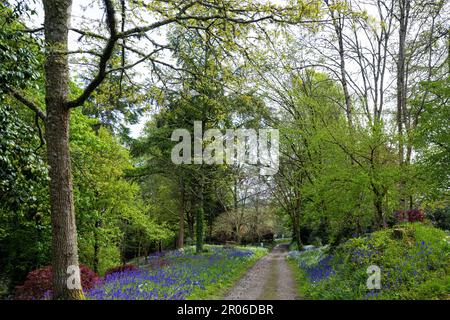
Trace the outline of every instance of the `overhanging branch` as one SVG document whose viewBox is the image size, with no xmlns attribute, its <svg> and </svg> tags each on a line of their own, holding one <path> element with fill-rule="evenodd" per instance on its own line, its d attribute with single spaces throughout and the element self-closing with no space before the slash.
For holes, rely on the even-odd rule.
<svg viewBox="0 0 450 320">
<path fill-rule="evenodd" d="M 116 27 L 117 22 L 115 15 L 115 10 L 113 4 L 111 0 L 104 0 L 104 2 L 106 9 L 107 22 L 110 36 L 100 58 L 99 66 L 97 74 L 87 86 L 82 93 L 82 94 L 75 99 L 66 103 L 67 108 L 72 108 L 80 106 L 87 100 L 92 93 L 101 83 L 104 79 L 107 73 L 106 71 L 107 63 L 111 57 L 113 52 L 114 47 L 118 39 Z"/>
<path fill-rule="evenodd" d="M 116 27 L 117 23 L 115 15 L 114 5 L 112 0 L 103 0 L 106 10 L 106 18 L 109 31 L 109 37 L 104 36 L 97 34 L 72 28 L 71 30 L 85 36 L 93 37 L 107 42 L 100 56 L 100 60 L 98 66 L 98 71 L 96 75 L 77 98 L 66 103 L 66 108 L 72 108 L 80 106 L 84 103 L 97 88 L 109 73 L 118 70 L 122 72 L 127 69 L 136 65 L 146 59 L 141 59 L 136 63 L 127 66 L 122 62 L 122 67 L 107 71 L 107 63 L 112 56 L 115 45 L 118 44 L 122 46 L 122 51 L 129 48 L 125 44 L 125 38 L 131 37 L 140 36 L 148 32 L 173 23 L 182 25 L 187 24 L 189 25 L 191 21 L 202 22 L 220 20 L 243 25 L 267 21 L 290 24 L 318 22 L 319 21 L 303 21 L 297 18 L 282 19 L 279 11 L 272 9 L 265 15 L 258 16 L 262 12 L 258 10 L 254 10 L 253 14 L 245 17 L 232 17 L 227 14 L 227 8 L 220 8 L 221 13 L 203 16 L 195 14 L 187 14 L 188 9 L 198 4 L 206 6 L 207 2 L 192 1 L 179 8 L 177 14 L 171 17 L 167 17 L 161 20 L 145 26 L 131 28 L 131 29 L 118 31 Z M 149 55 L 146 55 L 150 62 L 155 62 L 150 59 Z M 167 48 L 165 45 L 160 48 Z M 159 61 L 158 61 L 159 64 L 165 64 Z M 243 13 L 239 9 L 238 13 Z"/>
<path fill-rule="evenodd" d="M 20 93 L 14 89 L 12 88 L 7 88 L 8 91 L 10 95 L 36 113 L 36 115 L 44 121 L 46 120 L 46 116 L 45 114 L 39 106 L 32 101 L 26 98 Z"/>
</svg>

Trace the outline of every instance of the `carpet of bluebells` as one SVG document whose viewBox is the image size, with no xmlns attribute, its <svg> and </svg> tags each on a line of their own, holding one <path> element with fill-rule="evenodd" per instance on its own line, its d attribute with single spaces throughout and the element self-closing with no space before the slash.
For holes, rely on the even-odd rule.
<svg viewBox="0 0 450 320">
<path fill-rule="evenodd" d="M 180 251 L 171 251 L 150 255 L 147 259 L 147 263 L 134 270 L 127 270 L 106 275 L 104 279 L 95 287 L 86 293 L 87 299 L 104 300 L 182 300 L 191 298 L 200 292 L 217 286 L 230 280 L 241 267 L 246 266 L 266 253 L 266 249 L 258 248 L 226 248 L 218 246 L 206 246 L 206 252 L 196 255 L 192 246 Z"/>
<path fill-rule="evenodd" d="M 299 251 L 291 251 L 288 255 L 288 259 L 296 261 L 299 268 L 305 272 L 305 274 L 309 280 L 314 283 L 328 278 L 335 273 L 331 263 L 333 259 L 333 256 L 326 253 L 328 248 L 327 246 L 323 246 L 325 247 L 313 248 L 307 250 Z"/>
<path fill-rule="evenodd" d="M 419 223 L 400 225 L 404 233 L 404 237 L 400 239 L 395 238 L 393 231 L 389 229 L 373 233 L 365 237 L 353 238 L 333 250 L 326 247 L 315 248 L 311 250 L 290 252 L 288 258 L 299 267 L 300 281 L 299 285 L 304 296 L 313 299 L 447 299 L 450 295 L 450 244 L 447 236 L 444 231 Z M 381 288 L 369 290 L 366 285 L 368 276 L 367 268 L 372 265 L 379 266 L 381 273 Z"/>
</svg>

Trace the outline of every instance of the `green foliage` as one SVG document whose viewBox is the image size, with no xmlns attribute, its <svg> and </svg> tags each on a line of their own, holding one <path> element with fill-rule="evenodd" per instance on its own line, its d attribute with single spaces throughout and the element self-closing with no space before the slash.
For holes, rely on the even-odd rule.
<svg viewBox="0 0 450 320">
<path fill-rule="evenodd" d="M 371 263 L 380 265 L 387 276 L 381 298 L 409 299 L 442 297 L 449 291 L 448 245 L 442 232 L 421 224 L 397 226 L 398 231 L 382 230 L 393 223 L 391 216 L 408 199 L 410 207 L 424 209 L 435 227 L 449 229 L 449 117 L 450 79 L 445 70 L 442 32 L 445 28 L 444 0 L 417 15 L 422 23 L 413 46 L 407 40 L 406 103 L 400 124 L 390 120 L 392 102 L 379 86 L 392 75 L 391 57 L 380 51 L 369 59 L 365 56 L 367 42 L 357 40 L 358 51 L 346 54 L 345 59 L 361 65 L 361 73 L 355 76 L 325 51 L 323 61 L 296 47 L 315 47 L 321 40 L 306 46 L 301 42 L 323 29 L 319 23 L 302 24 L 299 41 L 290 33 L 303 18 L 322 19 L 323 1 L 286 1 L 289 7 L 257 1 L 172 1 L 126 2 L 126 28 L 146 16 L 173 22 L 164 26 L 165 44 L 156 43 L 150 33 L 144 34 L 154 52 L 142 53 L 132 47 L 143 35 L 135 33 L 114 46 L 111 59 L 106 62 L 106 77 L 80 110 L 73 111 L 70 126 L 70 145 L 80 260 L 100 273 L 131 258 L 146 256 L 153 250 L 174 246 L 174 236 L 185 224 L 198 253 L 203 253 L 203 243 L 216 239 L 252 242 L 274 232 L 280 219 L 292 232 L 292 248 L 301 249 L 304 243 L 331 244 L 332 250 L 323 249 L 301 252 L 291 259 L 308 270 L 327 271 L 329 259 L 333 255 L 333 273 L 326 279 L 312 283 L 305 280 L 305 294 L 315 298 L 366 298 L 365 267 Z M 51 239 L 45 148 L 40 130 L 32 130 L 30 124 L 38 126 L 41 120 L 10 102 L 12 88 L 37 105 L 43 104 L 43 69 L 46 52 L 41 33 L 23 31 L 34 13 L 24 1 L 1 1 L 0 9 L 0 280 L 12 287 L 29 271 L 49 263 Z M 271 126 L 280 130 L 280 174 L 256 181 L 257 185 L 267 185 L 271 194 L 257 199 L 277 203 L 279 219 L 271 212 L 259 212 L 254 202 L 240 199 L 242 183 L 253 173 L 235 165 L 174 165 L 169 157 L 176 142 L 170 140 L 173 129 L 184 128 L 192 133 L 194 120 L 203 121 L 203 129 L 261 128 Z M 396 30 L 396 22 L 379 21 L 364 11 L 356 12 L 350 3 L 337 1 L 326 5 L 331 14 L 345 15 L 340 30 L 357 34 L 359 25 L 367 36 L 375 35 L 391 46 L 389 30 Z M 79 94 L 87 79 L 97 76 L 98 48 L 105 44 L 99 37 L 86 34 L 79 38 L 81 51 L 94 47 L 70 60 L 81 64 L 80 72 L 70 84 L 71 97 Z M 135 124 L 150 105 L 158 108 L 146 125 L 144 135 L 133 142 L 126 124 Z M 150 72 L 141 74 L 131 67 L 147 60 Z M 406 160 L 399 165 L 399 142 L 404 143 Z M 235 275 L 241 274 L 250 264 L 242 263 L 237 267 Z M 393 131 L 397 125 L 404 126 L 403 133 L 396 136 Z M 164 50 L 170 51 L 172 66 L 165 59 Z M 429 54 L 428 65 L 416 60 Z M 300 276 L 307 279 L 309 271 L 301 269 Z M 317 65 L 317 70 L 305 69 L 304 65 Z M 349 88 L 342 88 L 346 73 Z M 354 47 L 346 37 L 344 47 Z M 268 27 L 270 22 L 288 21 Z M 102 27 L 93 33 L 104 34 Z M 420 9 L 413 4 L 411 13 Z"/>
<path fill-rule="evenodd" d="M 203 132 L 214 127 L 223 130 L 234 128 L 244 124 L 257 127 L 261 122 L 262 117 L 259 113 L 267 111 L 261 99 L 251 89 L 238 93 L 226 93 L 226 86 L 235 84 L 239 76 L 233 75 L 235 67 L 224 59 L 224 48 L 216 45 L 215 40 L 209 33 L 198 30 L 185 30 L 179 27 L 175 27 L 170 30 L 169 40 L 171 44 L 178 49 L 174 55 L 184 70 L 183 78 L 176 91 L 171 88 L 163 91 L 163 96 L 158 102 L 163 108 L 146 124 L 144 137 L 139 138 L 132 146 L 132 153 L 140 161 L 134 173 L 140 181 L 147 203 L 154 204 L 160 219 L 170 222 L 173 231 L 177 231 L 177 214 L 183 207 L 188 226 L 189 237 L 196 240 L 200 250 L 205 234 L 211 235 L 215 219 L 222 213 L 232 200 L 228 190 L 233 181 L 233 167 L 228 165 L 207 165 L 173 164 L 171 160 L 171 150 L 178 143 L 170 140 L 174 129 L 184 128 L 193 134 L 194 121 L 202 121 Z M 183 189 L 184 197 L 180 196 Z"/>
<path fill-rule="evenodd" d="M 444 206 L 435 208 L 428 208 L 426 214 L 427 218 L 431 220 L 435 226 L 441 229 L 446 230 L 450 230 L 450 206 L 446 205 L 448 206 Z"/>
<path fill-rule="evenodd" d="M 32 127 L 39 124 L 33 113 L 21 106 L 6 94 L 12 87 L 16 90 L 25 90 L 35 98 L 40 96 L 39 92 L 43 57 L 38 48 L 39 41 L 29 34 L 18 31 L 24 28 L 18 17 L 23 13 L 34 14 L 25 3 L 18 3 L 13 6 L 3 0 L 0 5 L 0 166 L 0 276 L 8 288 L 6 294 L 10 294 L 12 289 L 23 280 L 29 271 L 49 263 L 50 259 L 51 234 L 50 225 L 47 167 L 45 161 L 45 148 L 43 148 L 43 132 Z"/>
<path fill-rule="evenodd" d="M 421 97 L 413 103 L 421 105 L 423 100 L 423 110 L 416 130 L 414 133 L 413 140 L 418 153 L 418 167 L 424 186 L 424 193 L 427 197 L 428 202 L 442 201 L 442 199 L 448 199 L 448 193 L 450 177 L 450 131 L 448 127 L 448 120 L 450 117 L 450 109 L 447 104 L 450 98 L 450 77 L 447 77 L 442 80 L 437 81 L 423 82 L 421 86 Z"/>
<path fill-rule="evenodd" d="M 397 185 L 399 174 L 396 155 L 388 146 L 393 140 L 385 131 L 383 122 L 368 127 L 359 124 L 360 117 L 354 115 L 354 123 L 350 126 L 340 106 L 344 103 L 341 87 L 326 75 L 312 70 L 307 70 L 301 74 L 293 75 L 292 85 L 287 94 L 294 102 L 284 106 L 282 121 L 277 123 L 280 129 L 280 139 L 281 153 L 280 174 L 275 177 L 278 191 L 277 200 L 282 202 L 284 211 L 293 219 L 296 213 L 300 216 L 301 238 L 306 243 L 328 243 L 337 244 L 355 235 L 379 228 L 389 222 L 388 218 L 398 202 Z"/>
<path fill-rule="evenodd" d="M 6 3 L 3 0 L 0 4 L 0 37 L 0 93 L 7 92 L 7 88 L 26 89 L 39 77 L 39 65 L 42 61 L 42 56 L 39 55 L 38 42 L 31 36 L 20 31 L 23 27 L 19 21 L 20 11 L 28 11 L 27 7 L 22 9 L 20 5 L 14 10 Z"/>
<path fill-rule="evenodd" d="M 13 105 L 0 101 L 0 155 L 0 274 L 8 279 L 10 287 L 14 287 L 18 282 L 22 281 L 28 272 L 33 269 L 49 262 L 49 251 L 51 242 L 49 208 L 47 188 L 48 179 L 46 166 L 43 159 L 42 149 L 38 149 L 40 143 L 34 132 L 27 123 L 27 117 L 18 113 Z"/>
<path fill-rule="evenodd" d="M 85 116 L 76 110 L 72 115 L 71 130 L 71 153 L 74 172 L 75 200 L 81 261 L 89 264 L 98 273 L 118 264 L 124 259 L 128 246 L 138 242 L 139 246 L 133 254 L 138 254 L 141 248 L 148 246 L 151 242 L 164 240 L 171 235 L 163 226 L 157 224 L 150 216 L 146 207 L 140 198 L 138 185 L 125 179 L 125 171 L 132 169 L 131 159 L 128 152 L 107 129 L 101 127 L 96 130 L 91 128 L 98 122 Z"/>
</svg>

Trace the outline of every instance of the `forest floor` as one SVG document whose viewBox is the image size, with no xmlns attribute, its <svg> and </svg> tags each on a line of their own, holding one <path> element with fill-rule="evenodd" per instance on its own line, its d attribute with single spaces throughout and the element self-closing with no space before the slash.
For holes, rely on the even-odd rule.
<svg viewBox="0 0 450 320">
<path fill-rule="evenodd" d="M 286 257 L 288 249 L 288 245 L 281 244 L 274 247 L 272 251 L 256 263 L 237 283 L 224 297 L 225 300 L 292 300 L 299 299 L 296 282 L 290 267 L 286 261 Z"/>
</svg>

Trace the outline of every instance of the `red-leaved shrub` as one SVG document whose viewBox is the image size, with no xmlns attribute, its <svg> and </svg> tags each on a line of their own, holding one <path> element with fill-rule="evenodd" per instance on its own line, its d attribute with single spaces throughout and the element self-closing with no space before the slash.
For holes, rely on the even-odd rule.
<svg viewBox="0 0 450 320">
<path fill-rule="evenodd" d="M 27 277 L 23 285 L 16 287 L 15 298 L 21 300 L 37 300 L 51 298 L 52 296 L 52 266 L 48 266 L 34 270 L 28 273 Z M 80 269 L 81 283 L 84 290 L 88 290 L 94 287 L 100 280 L 99 276 L 85 265 L 80 265 Z"/>
<path fill-rule="evenodd" d="M 132 264 L 125 264 L 127 265 L 122 265 L 114 267 L 113 267 L 109 269 L 105 272 L 105 277 L 110 274 L 127 271 L 132 270 L 137 270 L 138 268 L 136 265 Z"/>
<path fill-rule="evenodd" d="M 422 210 L 420 209 L 413 209 L 409 210 L 402 210 L 395 212 L 395 216 L 398 222 L 423 222 L 424 218 L 424 214 Z"/>
</svg>

